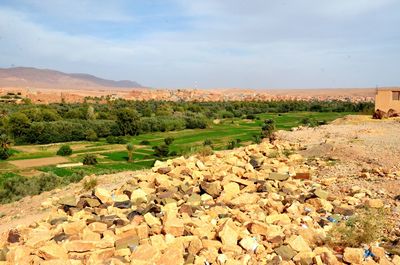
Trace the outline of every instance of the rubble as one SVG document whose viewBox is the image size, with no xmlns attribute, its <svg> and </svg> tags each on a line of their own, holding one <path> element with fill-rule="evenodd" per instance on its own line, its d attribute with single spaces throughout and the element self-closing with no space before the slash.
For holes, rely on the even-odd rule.
<svg viewBox="0 0 400 265">
<path fill-rule="evenodd" d="M 0 262 L 29 264 L 209 264 L 400 264 L 399 255 L 387 253 L 384 248 L 374 245 L 368 246 L 373 257 L 365 258 L 365 246 L 336 249 L 327 244 L 327 234 L 334 224 L 356 213 L 358 207 L 382 208 L 389 206 L 371 192 L 360 187 L 353 186 L 342 196 L 330 193 L 328 187 L 333 180 L 316 181 L 313 177 L 314 166 L 304 163 L 301 156 L 293 154 L 287 157 L 283 154 L 286 149 L 292 150 L 297 147 L 287 143 L 274 145 L 264 142 L 259 145 L 252 145 L 230 151 L 222 151 L 207 157 L 178 158 L 165 161 L 157 161 L 153 169 L 136 175 L 125 184 L 117 188 L 97 187 L 93 191 L 77 197 L 71 196 L 55 200 L 48 218 L 27 227 L 14 228 L 1 238 L 0 251 Z M 268 156 L 272 151 L 279 154 L 272 158 Z"/>
</svg>

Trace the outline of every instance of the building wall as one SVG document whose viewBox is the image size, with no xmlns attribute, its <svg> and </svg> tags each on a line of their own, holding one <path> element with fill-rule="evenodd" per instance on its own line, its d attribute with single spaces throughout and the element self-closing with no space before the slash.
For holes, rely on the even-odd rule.
<svg viewBox="0 0 400 265">
<path fill-rule="evenodd" d="M 392 100 L 392 91 L 388 90 L 384 90 L 380 91 L 378 90 L 376 95 L 375 104 L 375 110 L 379 109 L 382 110 L 386 112 L 390 109 L 394 109 L 396 112 L 400 112 L 400 100 Z"/>
</svg>

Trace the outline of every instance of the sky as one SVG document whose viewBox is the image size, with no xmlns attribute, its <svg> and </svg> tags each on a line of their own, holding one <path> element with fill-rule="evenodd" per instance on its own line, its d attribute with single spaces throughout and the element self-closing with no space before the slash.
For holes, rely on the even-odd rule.
<svg viewBox="0 0 400 265">
<path fill-rule="evenodd" d="M 22 66 L 53 69 L 71 73 L 87 73 L 114 80 L 134 80 L 145 86 L 161 88 L 318 88 L 391 86 L 400 85 L 400 0 L 173 0 L 0 0 L 0 67 Z"/>
</svg>

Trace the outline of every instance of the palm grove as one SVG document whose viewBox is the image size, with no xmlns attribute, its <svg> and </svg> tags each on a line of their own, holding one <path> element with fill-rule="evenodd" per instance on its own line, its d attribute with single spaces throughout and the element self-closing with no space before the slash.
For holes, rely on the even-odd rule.
<svg viewBox="0 0 400 265">
<path fill-rule="evenodd" d="M 109 141 L 119 141 L 120 137 L 128 135 L 132 136 L 149 132 L 163 132 L 187 129 L 206 128 L 213 119 L 228 118 L 239 118 L 256 119 L 255 114 L 266 113 L 282 113 L 294 111 L 339 112 L 369 112 L 373 107 L 372 103 L 365 102 L 355 103 L 344 101 L 279 101 L 247 102 L 243 101 L 225 102 L 181 102 L 159 101 L 129 101 L 125 100 L 107 101 L 97 98 L 89 98 L 83 103 L 68 104 L 64 103 L 44 105 L 26 104 L 0 104 L 0 159 L 6 159 L 11 155 L 10 148 L 11 143 L 20 144 L 41 144 L 87 140 L 96 141 L 100 138 L 105 138 Z M 163 147 L 158 147 L 161 154 L 167 144 Z M 132 152 L 132 147 L 128 147 L 128 152 Z"/>
</svg>

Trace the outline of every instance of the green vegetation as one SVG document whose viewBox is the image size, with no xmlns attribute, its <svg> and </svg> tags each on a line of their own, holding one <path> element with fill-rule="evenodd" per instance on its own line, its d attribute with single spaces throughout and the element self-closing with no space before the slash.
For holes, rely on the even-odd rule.
<svg viewBox="0 0 400 265">
<path fill-rule="evenodd" d="M 328 122 L 348 114 L 367 111 L 373 107 L 371 103 L 356 103 L 333 101 L 325 102 L 285 101 L 257 102 L 194 102 L 134 101 L 116 100 L 103 105 L 95 102 L 75 104 L 26 105 L 0 104 L 0 134 L 16 143 L 11 149 L 10 144 L 6 144 L 7 154 L 12 156 L 6 161 L 0 161 L 0 202 L 15 200 L 27 195 L 36 194 L 45 190 L 81 180 L 85 175 L 96 174 L 106 174 L 129 170 L 136 170 L 151 167 L 156 159 L 166 159 L 172 156 L 196 154 L 204 156 L 210 154 L 215 150 L 221 150 L 261 142 L 263 127 L 266 135 L 270 134 L 264 120 L 273 120 L 276 128 L 285 130 L 304 124 Z M 19 160 L 29 159 L 52 158 L 62 154 L 72 166 L 58 167 L 54 164 L 32 167 L 25 170 L 13 164 Z M 51 176 L 55 179 L 47 185 L 41 184 L 46 178 L 42 176 Z M 22 191 L 30 185 L 39 185 L 31 191 Z M 72 152 L 67 151 L 62 142 L 67 143 Z M 78 162 L 84 162 L 85 166 L 79 166 Z M 12 185 L 17 187 L 6 192 Z M 33 177 L 31 171 L 35 172 Z"/>
<path fill-rule="evenodd" d="M 276 128 L 275 123 L 276 122 L 272 119 L 266 119 L 263 124 L 262 128 L 262 137 L 265 138 L 271 139 L 271 137 Z"/>
<path fill-rule="evenodd" d="M 94 165 L 98 164 L 98 162 L 96 156 L 92 154 L 86 154 L 83 159 L 83 165 Z"/>
<path fill-rule="evenodd" d="M 386 209 L 362 208 L 355 215 L 351 216 L 348 220 L 342 221 L 334 225 L 327 235 L 328 241 L 331 245 L 345 247 L 359 247 L 365 244 L 369 244 L 381 240 L 387 227 L 391 227 L 388 222 L 388 213 Z"/>
<path fill-rule="evenodd" d="M 70 146 L 68 145 L 62 145 L 59 150 L 58 150 L 56 154 L 60 156 L 70 156 L 72 154 L 72 150 Z"/>
<path fill-rule="evenodd" d="M 12 142 L 12 141 L 6 134 L 2 134 L 1 136 L 0 134 L 0 160 L 4 160 L 8 159 L 11 155 L 11 151 L 10 149 Z"/>
<path fill-rule="evenodd" d="M 133 155 L 134 147 L 132 143 L 128 143 L 126 147 L 128 152 L 128 162 L 132 162 L 133 158 Z"/>
<path fill-rule="evenodd" d="M 97 178 L 90 178 L 89 180 L 85 180 L 83 183 L 83 189 L 87 191 L 94 189 L 97 185 L 98 183 Z"/>
</svg>

